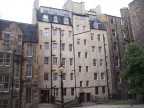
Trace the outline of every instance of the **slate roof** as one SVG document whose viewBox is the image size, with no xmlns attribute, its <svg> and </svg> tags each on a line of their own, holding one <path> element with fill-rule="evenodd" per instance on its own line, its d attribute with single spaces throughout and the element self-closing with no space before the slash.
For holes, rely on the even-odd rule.
<svg viewBox="0 0 144 108">
<path fill-rule="evenodd" d="M 54 16 L 57 16 L 58 20 L 58 24 L 71 25 L 73 25 L 71 23 L 71 19 L 69 17 L 69 24 L 64 24 L 64 22 L 63 21 L 65 16 L 56 15 L 45 13 L 44 14 L 44 15 L 48 15 L 49 21 L 48 22 L 52 23 L 56 23 L 54 22 L 53 21 Z M 37 11 L 37 20 L 40 21 L 44 21 L 42 19 L 43 13 L 41 13 L 38 9 Z M 45 20 L 44 22 L 46 22 Z"/>
<path fill-rule="evenodd" d="M 36 30 L 36 25 L 32 24 L 28 24 L 24 23 L 16 22 L 17 26 L 20 28 L 23 33 L 23 42 L 38 42 L 38 37 L 36 33 L 38 32 L 36 32 L 37 28 Z M 5 20 L 0 19 L 0 35 L 1 35 L 3 30 L 15 21 L 11 21 Z"/>
</svg>

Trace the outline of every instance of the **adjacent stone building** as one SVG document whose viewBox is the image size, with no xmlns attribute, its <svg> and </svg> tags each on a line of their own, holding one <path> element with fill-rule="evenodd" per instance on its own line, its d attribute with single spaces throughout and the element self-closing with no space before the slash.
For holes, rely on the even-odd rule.
<svg viewBox="0 0 144 108">
<path fill-rule="evenodd" d="M 38 38 L 36 36 L 36 27 L 35 25 L 20 23 L 12 21 L 0 20 L 0 107 L 3 108 L 19 108 L 20 106 L 24 101 L 22 101 L 24 97 L 25 99 L 27 93 L 27 101 L 31 101 L 29 94 L 33 92 L 31 89 L 28 89 L 28 85 L 32 83 L 33 84 L 32 80 L 33 81 L 37 81 L 37 79 L 35 79 L 37 71 L 33 70 L 37 67 L 36 66 L 29 68 L 28 68 L 26 64 L 34 65 L 34 62 L 36 62 L 36 58 L 35 54 L 36 54 L 35 48 L 35 44 L 38 42 Z M 33 88 L 33 86 L 31 85 L 29 86 Z M 30 60 L 29 58 L 30 56 Z"/>
<path fill-rule="evenodd" d="M 132 32 L 135 43 L 136 42 L 142 46 L 143 48 L 144 46 L 144 29 L 143 31 L 144 25 L 144 10 L 143 12 L 144 8 L 144 1 L 142 0 L 133 0 L 129 5 L 129 12 L 131 24 Z"/>
</svg>

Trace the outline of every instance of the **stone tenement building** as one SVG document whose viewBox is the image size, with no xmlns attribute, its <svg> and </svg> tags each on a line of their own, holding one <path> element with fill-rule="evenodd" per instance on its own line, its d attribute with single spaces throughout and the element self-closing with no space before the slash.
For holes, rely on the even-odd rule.
<svg viewBox="0 0 144 108">
<path fill-rule="evenodd" d="M 31 101 L 30 98 L 32 92 L 33 85 L 37 85 L 34 83 L 37 82 L 36 66 L 34 65 L 36 61 L 36 44 L 38 41 L 38 39 L 36 35 L 36 26 L 31 24 L 27 24 L 14 22 L 12 21 L 0 20 L 0 108 L 19 108 L 19 107 L 21 100 L 23 100 L 22 104 L 26 99 L 28 103 L 29 102 Z M 33 97 L 35 95 L 33 92 Z M 25 95 L 27 92 L 27 96 Z"/>
<path fill-rule="evenodd" d="M 90 10 L 96 12 L 98 18 L 104 25 L 106 29 L 107 33 L 108 43 L 109 51 L 110 65 L 111 71 L 110 76 L 111 80 L 110 81 L 112 82 L 109 82 L 111 87 L 112 87 L 112 97 L 115 98 L 122 99 L 120 98 L 125 98 L 126 89 L 125 91 L 124 86 L 122 79 L 120 77 L 120 72 L 121 72 L 123 67 L 122 58 L 124 54 L 125 49 L 126 51 L 126 46 L 127 42 L 125 32 L 123 28 L 122 21 L 121 17 L 112 16 L 112 15 L 103 14 L 102 15 L 100 6 L 95 7 L 97 8 Z"/>
<path fill-rule="evenodd" d="M 83 2 L 78 3 L 70 0 L 67 0 L 62 9 L 51 8 L 51 7 L 39 6 L 39 0 L 35 0 L 34 4 L 33 13 L 32 24 L 27 24 L 4 20 L 0 20 L 0 104 L 2 107 L 12 108 L 20 106 L 22 108 L 40 108 L 45 107 L 42 105 L 47 105 L 55 100 L 56 102 L 61 101 L 61 83 L 59 66 L 62 64 L 64 68 L 63 74 L 64 102 L 74 101 L 75 100 L 79 102 L 88 102 L 100 98 L 124 98 L 125 94 L 124 82 L 120 78 L 120 73 L 123 67 L 122 61 L 122 57 L 126 48 L 126 44 L 133 40 L 131 26 L 129 22 L 132 17 L 132 10 L 129 18 L 128 9 L 121 9 L 122 18 L 101 13 L 100 5 L 96 9 L 92 9 L 89 11 L 85 10 L 85 3 Z M 133 31 L 133 35 L 137 33 L 137 31 Z M 133 19 L 133 24 L 135 19 Z"/>
<path fill-rule="evenodd" d="M 85 10 L 85 6 L 84 2 L 79 3 L 68 0 L 63 7 L 63 9 L 59 9 L 41 6 L 40 8 L 39 5 L 38 0 L 36 0 L 34 5 L 33 14 L 33 23 L 37 24 L 38 28 L 38 32 L 39 40 L 37 49 L 38 51 L 38 80 L 39 84 L 38 86 L 39 94 L 39 98 L 38 103 L 47 103 L 52 102 L 54 96 L 56 101 L 61 101 L 61 87 L 59 67 L 62 64 L 64 67 L 63 78 L 64 94 L 64 101 L 67 102 L 72 101 L 76 99 L 80 102 L 87 102 L 97 98 L 108 98 L 108 94 L 112 94 L 111 79 L 111 73 L 109 57 L 109 53 L 107 35 L 106 30 L 103 24 L 97 18 L 96 13 Z M 109 79 L 107 78 L 109 74 Z"/>
</svg>

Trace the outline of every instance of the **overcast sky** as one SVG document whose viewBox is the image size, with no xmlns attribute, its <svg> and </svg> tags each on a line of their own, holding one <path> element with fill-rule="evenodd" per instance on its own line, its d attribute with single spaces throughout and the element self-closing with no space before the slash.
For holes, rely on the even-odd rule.
<svg viewBox="0 0 144 108">
<path fill-rule="evenodd" d="M 34 0 L 0 0 L 0 19 L 10 20 L 15 21 L 27 23 L 31 23 L 32 15 L 32 11 Z M 128 7 L 128 5 L 132 0 L 71 0 L 77 2 L 81 2 L 81 1 L 85 2 L 85 6 L 86 10 L 89 10 L 90 8 L 94 8 L 98 5 L 100 5 L 102 10 L 102 13 L 104 13 L 116 16 L 120 16 L 120 8 L 127 7 Z M 46 6 L 50 7 L 59 8 L 61 9 L 66 0 L 40 0 L 40 6 Z"/>
</svg>

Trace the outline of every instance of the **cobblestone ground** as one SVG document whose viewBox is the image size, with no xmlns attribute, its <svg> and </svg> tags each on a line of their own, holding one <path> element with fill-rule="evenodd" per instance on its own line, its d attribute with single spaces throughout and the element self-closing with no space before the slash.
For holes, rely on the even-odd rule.
<svg viewBox="0 0 144 108">
<path fill-rule="evenodd" d="M 144 105 L 134 105 L 131 107 L 128 105 L 95 105 L 91 106 L 89 106 L 77 107 L 74 108 L 144 108 Z"/>
</svg>

